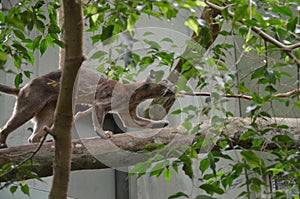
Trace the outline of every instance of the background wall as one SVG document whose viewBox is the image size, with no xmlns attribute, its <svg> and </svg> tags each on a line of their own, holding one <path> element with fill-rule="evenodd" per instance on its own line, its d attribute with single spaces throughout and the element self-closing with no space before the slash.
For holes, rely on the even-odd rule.
<svg viewBox="0 0 300 199">
<path fill-rule="evenodd" d="M 69 198 L 88 199 L 94 199 L 99 198 L 114 199 L 116 194 L 115 185 L 115 171 L 111 169 L 104 170 L 82 171 L 72 172 L 69 193 Z M 191 182 L 181 171 L 172 177 L 171 183 L 166 182 L 163 178 L 158 178 L 146 176 L 142 177 L 138 180 L 130 177 L 130 199 L 145 199 L 164 198 L 179 191 L 185 191 L 189 190 L 193 196 L 199 193 L 197 188 L 193 188 L 194 182 Z M 159 42 L 164 36 L 168 36 L 172 38 L 182 45 L 183 41 L 178 35 L 182 34 L 182 38 L 187 37 L 191 35 L 191 31 L 184 25 L 185 13 L 181 12 L 177 18 L 170 21 L 165 21 L 143 15 L 137 23 L 137 28 L 148 28 L 153 31 L 154 27 L 163 28 L 167 32 L 160 31 L 157 38 L 151 38 Z M 58 49 L 48 48 L 44 56 L 40 57 L 37 51 L 34 67 L 28 66 L 28 69 L 33 72 L 32 77 L 44 74 L 58 68 Z M 31 189 L 31 196 L 28 198 L 36 199 L 47 198 L 51 183 L 51 177 L 43 179 L 43 183 L 33 180 L 27 181 Z M 31 133 L 32 124 L 28 122 L 10 135 L 8 141 L 9 146 L 28 144 L 27 139 Z M 14 97 L 0 94 L 0 125 L 3 126 L 10 116 L 13 109 L 14 101 Z M 241 77 L 246 76 L 250 70 L 252 70 L 261 64 L 262 60 L 252 57 L 251 53 L 246 55 L 237 67 Z M 94 136 L 92 127 L 90 118 L 86 117 L 79 121 L 76 128 L 79 133 L 74 130 L 74 138 L 80 138 Z M 231 99 L 226 105 L 238 116 L 244 116 L 246 108 L 250 102 Z M 294 87 L 297 78 L 295 69 L 291 68 L 295 75 L 293 78 L 284 78 L 280 85 L 280 92 L 287 91 Z M 300 115 L 285 107 L 279 106 L 275 103 L 273 106 L 277 116 L 290 117 L 296 117 Z M 243 52 L 237 42 L 237 52 L 230 52 L 226 61 L 232 66 L 232 70 L 236 69 L 234 63 L 236 59 Z M 0 193 L 0 199 L 9 198 L 23 199 L 28 197 L 18 192 L 12 196 L 8 190 L 2 190 Z M 4 73 L 0 70 L 0 82 L 13 86 L 14 75 Z M 85 54 L 90 55 L 94 47 L 89 39 L 88 33 L 85 38 Z M 229 192 L 226 198 L 235 198 L 240 190 L 236 189 Z M 239 155 L 232 151 L 230 155 L 239 159 Z M 221 162 L 220 166 L 226 167 L 230 162 Z M 222 43 L 224 38 L 221 37 L 217 39 L 216 43 Z M 200 104 L 206 99 L 199 98 Z M 253 89 L 258 87 L 252 83 Z M 185 101 L 180 104 L 190 104 Z M 226 38 L 229 42 L 233 38 Z M 13 65 L 8 62 L 7 66 Z M 248 78 L 250 85 L 252 81 Z M 235 37 L 234 41 L 239 41 Z M 243 182 L 242 178 L 238 182 Z M 2 1 L 4 5 L 6 1 Z M 181 50 L 185 50 L 183 46 Z"/>
</svg>

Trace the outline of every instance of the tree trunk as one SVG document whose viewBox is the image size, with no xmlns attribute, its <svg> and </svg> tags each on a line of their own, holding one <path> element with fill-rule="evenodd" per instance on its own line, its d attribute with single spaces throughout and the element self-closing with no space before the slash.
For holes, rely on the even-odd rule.
<svg viewBox="0 0 300 199">
<path fill-rule="evenodd" d="M 200 18 L 201 19 L 205 21 L 208 25 L 204 27 L 201 27 L 201 31 L 197 36 L 194 32 L 192 36 L 192 41 L 198 43 L 204 48 L 208 50 L 216 39 L 218 35 L 218 33 L 221 27 L 216 23 L 215 22 L 215 18 L 219 13 L 220 15 L 220 11 L 213 9 L 209 7 L 205 7 Z M 168 98 L 161 98 L 153 99 L 149 107 L 153 106 L 156 104 L 162 105 L 165 109 L 166 113 L 168 113 L 170 109 L 173 105 L 175 101 L 175 97 L 172 97 Z M 179 74 L 181 73 L 182 67 L 186 60 L 180 59 L 177 64 L 176 66 L 167 79 L 173 83 L 177 83 L 177 82 L 179 78 Z M 146 118 L 150 118 L 149 113 L 150 108 L 147 108 L 144 112 Z M 185 50 L 187 52 L 191 50 L 189 47 Z"/>
<path fill-rule="evenodd" d="M 57 17 L 57 21 L 59 26 L 61 30 L 60 39 L 61 41 L 65 41 L 64 36 L 64 23 L 63 25 L 64 17 L 64 13 L 63 6 L 61 6 L 58 10 Z M 59 68 L 63 68 L 64 64 L 65 56 L 65 48 L 59 48 Z"/>
<path fill-rule="evenodd" d="M 63 0 L 64 18 L 64 23 L 65 31 L 64 35 L 65 45 L 65 57 L 59 96 L 57 104 L 55 117 L 53 126 L 50 130 L 50 134 L 54 137 L 55 143 L 55 154 L 53 164 L 53 179 L 49 199 L 63 199 L 67 198 L 68 183 L 71 166 L 72 142 L 71 133 L 73 118 L 72 96 L 74 83 L 78 72 L 83 60 L 82 43 L 83 26 L 82 15 L 81 1 L 71 0 Z"/>
</svg>

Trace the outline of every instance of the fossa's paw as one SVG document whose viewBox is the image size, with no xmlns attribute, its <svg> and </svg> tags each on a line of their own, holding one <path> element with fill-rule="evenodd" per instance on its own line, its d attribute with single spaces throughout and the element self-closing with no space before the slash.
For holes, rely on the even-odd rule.
<svg viewBox="0 0 300 199">
<path fill-rule="evenodd" d="M 161 120 L 159 121 L 155 121 L 157 122 L 153 123 L 152 128 L 163 128 L 169 125 L 169 122 L 166 120 Z"/>
<path fill-rule="evenodd" d="M 8 148 L 7 144 L 5 143 L 0 143 L 0 149 L 7 148 Z"/>
<path fill-rule="evenodd" d="M 112 137 L 113 136 L 113 132 L 109 131 L 105 131 L 101 130 L 103 131 L 96 131 L 97 134 L 103 139 L 108 139 Z"/>
<path fill-rule="evenodd" d="M 104 131 L 104 133 L 108 139 L 112 137 L 113 136 L 113 132 L 109 131 Z"/>
</svg>

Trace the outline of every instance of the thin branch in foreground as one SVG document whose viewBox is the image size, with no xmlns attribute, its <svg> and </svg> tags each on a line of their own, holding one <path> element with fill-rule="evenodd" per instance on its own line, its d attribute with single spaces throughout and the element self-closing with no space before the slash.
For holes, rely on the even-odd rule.
<svg viewBox="0 0 300 199">
<path fill-rule="evenodd" d="M 211 96 L 211 93 L 209 92 L 196 92 L 188 93 L 184 91 L 180 91 L 177 96 L 179 97 L 190 96 Z M 294 89 L 294 90 L 284 93 L 279 93 L 274 95 L 274 97 L 283 98 L 287 98 L 292 96 L 293 95 L 300 93 L 300 89 Z M 228 94 L 222 94 L 219 96 L 229 98 L 237 98 L 249 100 L 253 100 L 253 97 L 248 95 L 238 94 L 234 95 Z"/>
<path fill-rule="evenodd" d="M 42 146 L 45 141 L 48 134 L 48 132 L 47 132 L 41 141 L 38 146 L 34 151 L 28 153 L 33 153 L 27 158 L 26 158 L 16 165 L 15 165 L 9 169 L 9 170 L 4 173 L 0 175 L 0 178 L 2 178 L 10 174 L 18 169 L 28 161 L 31 160 L 32 162 L 33 157 L 38 153 Z"/>
</svg>

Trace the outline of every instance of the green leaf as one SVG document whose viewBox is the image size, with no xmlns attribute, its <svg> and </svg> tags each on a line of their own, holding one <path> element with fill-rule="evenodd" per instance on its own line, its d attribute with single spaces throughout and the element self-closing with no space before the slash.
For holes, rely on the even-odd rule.
<svg viewBox="0 0 300 199">
<path fill-rule="evenodd" d="M 200 188 L 204 190 L 209 194 L 213 194 L 215 193 L 220 194 L 224 194 L 224 190 L 211 184 L 204 184 L 199 187 Z"/>
<path fill-rule="evenodd" d="M 164 177 L 169 183 L 171 181 L 172 173 L 170 169 L 168 167 L 167 169 L 165 169 L 164 173 Z"/>
<path fill-rule="evenodd" d="M 192 128 L 192 123 L 188 121 L 186 121 L 182 123 L 182 126 L 188 130 L 191 130 Z"/>
<path fill-rule="evenodd" d="M 289 143 L 293 143 L 294 141 L 292 138 L 287 135 L 275 135 L 272 139 L 272 141 L 278 142 Z"/>
<path fill-rule="evenodd" d="M 17 185 L 14 185 L 10 187 L 10 192 L 13 194 L 17 191 L 18 187 Z"/>
<path fill-rule="evenodd" d="M 255 168 L 260 166 L 260 162 L 261 160 L 253 151 L 245 150 L 240 152 L 242 153 L 241 154 L 244 159 L 248 162 Z"/>
<path fill-rule="evenodd" d="M 161 47 L 157 42 L 148 40 L 144 40 L 145 43 L 149 45 L 150 45 L 151 48 L 157 50 L 161 49 Z"/>
<path fill-rule="evenodd" d="M 41 35 L 39 36 L 38 36 L 33 40 L 32 47 L 33 50 L 38 49 L 40 44 L 40 41 L 42 37 Z"/>
<path fill-rule="evenodd" d="M 99 59 L 106 55 L 108 53 L 104 51 L 102 51 L 101 50 L 96 52 L 91 56 L 91 59 Z"/>
<path fill-rule="evenodd" d="M 265 70 L 264 73 L 265 78 L 267 79 L 269 83 L 274 84 L 276 83 L 276 77 L 274 72 L 270 70 Z"/>
<path fill-rule="evenodd" d="M 139 17 L 137 14 L 133 13 L 128 17 L 127 22 L 127 30 L 130 32 L 132 32 L 134 26 Z"/>
<path fill-rule="evenodd" d="M 295 101 L 297 102 L 294 102 L 295 107 L 300 108 L 300 101 Z"/>
<path fill-rule="evenodd" d="M 297 25 L 298 19 L 297 17 L 294 17 L 290 19 L 287 25 L 287 29 L 293 32 L 295 31 Z"/>
<path fill-rule="evenodd" d="M 21 67 L 22 61 L 22 57 L 17 54 L 16 54 L 12 57 L 14 57 L 14 65 L 17 66 L 15 67 L 19 69 Z"/>
<path fill-rule="evenodd" d="M 13 31 L 16 36 L 17 37 L 22 40 L 26 39 L 25 38 L 25 36 L 22 31 L 18 30 L 13 30 Z"/>
<path fill-rule="evenodd" d="M 176 115 L 181 113 L 182 111 L 179 109 L 174 111 L 171 113 Z"/>
<path fill-rule="evenodd" d="M 26 183 L 26 181 L 25 181 L 20 184 L 21 188 L 21 191 L 25 194 L 29 196 L 30 196 L 30 192 L 29 187 Z"/>
<path fill-rule="evenodd" d="M 15 43 L 11 45 L 16 48 L 16 50 L 23 53 L 24 54 L 28 53 L 27 52 L 27 49 L 20 43 L 19 42 L 15 42 Z"/>
<path fill-rule="evenodd" d="M 212 170 L 214 175 L 216 175 L 216 166 L 214 157 L 212 153 L 210 153 L 212 152 L 208 153 L 208 158 L 210 163 L 210 167 Z"/>
<path fill-rule="evenodd" d="M 259 67 L 261 68 L 257 68 L 253 73 L 252 72 L 251 79 L 255 79 L 259 78 L 264 77 L 264 72 L 265 74 L 266 68 L 264 67 Z"/>
<path fill-rule="evenodd" d="M 149 161 L 145 161 L 147 162 L 141 162 L 136 164 L 132 170 L 130 171 L 129 176 L 132 176 L 136 174 L 138 175 L 137 179 L 138 178 L 145 174 L 148 168 L 149 169 L 151 166 L 151 162 Z"/>
<path fill-rule="evenodd" d="M 257 134 L 255 131 L 252 131 L 250 130 L 246 132 L 242 134 L 242 135 L 239 140 L 241 141 L 246 140 L 250 137 Z"/>
<path fill-rule="evenodd" d="M 191 158 L 199 159 L 198 158 L 198 154 L 196 149 L 192 148 L 191 149 L 191 156 L 190 154 Z"/>
<path fill-rule="evenodd" d="M 252 94 L 253 101 L 259 104 L 262 104 L 263 102 L 262 98 L 255 92 Z"/>
<path fill-rule="evenodd" d="M 224 141 L 220 141 L 218 142 L 218 146 L 223 149 L 228 145 L 228 143 L 225 139 Z"/>
<path fill-rule="evenodd" d="M 207 64 L 211 67 L 212 67 L 216 66 L 216 62 L 214 58 L 208 58 L 206 61 Z"/>
<path fill-rule="evenodd" d="M 114 27 L 113 25 L 109 25 L 105 27 L 103 27 L 103 28 L 101 36 L 101 41 L 103 42 L 107 40 L 112 37 L 113 33 Z"/>
<path fill-rule="evenodd" d="M 25 71 L 23 72 L 28 79 L 29 79 L 32 73 L 31 71 Z"/>
<path fill-rule="evenodd" d="M 6 53 L 0 51 L 0 59 L 1 63 L 5 64 L 7 60 L 8 56 Z"/>
<path fill-rule="evenodd" d="M 101 40 L 102 36 L 101 34 L 98 34 L 91 36 L 92 42 L 92 44 L 94 44 Z"/>
<path fill-rule="evenodd" d="M 249 6 L 247 5 L 243 5 L 241 6 L 240 6 L 236 9 L 233 20 L 234 23 L 237 21 L 241 20 L 245 17 L 247 13 L 246 11 L 249 10 Z"/>
<path fill-rule="evenodd" d="M 182 168 L 186 175 L 191 179 L 193 179 L 193 175 L 192 162 L 191 158 L 188 156 L 184 155 L 180 157 L 180 159 L 183 163 L 183 168 Z"/>
<path fill-rule="evenodd" d="M 229 155 L 225 154 L 220 151 L 213 151 L 211 152 L 215 158 L 216 157 L 224 158 L 224 159 L 233 161 L 233 160 Z"/>
<path fill-rule="evenodd" d="M 265 87 L 265 91 L 271 93 L 275 93 L 277 91 L 272 85 L 268 85 Z"/>
<path fill-rule="evenodd" d="M 34 20 L 34 24 L 38 30 L 42 33 L 46 32 L 45 31 L 45 23 L 44 25 L 43 21 L 39 20 Z"/>
<path fill-rule="evenodd" d="M 210 162 L 208 158 L 203 159 L 200 163 L 199 168 L 202 173 L 203 173 L 209 168 L 210 164 Z"/>
<path fill-rule="evenodd" d="M 154 58 L 153 57 L 145 56 L 147 57 L 143 57 L 141 61 L 141 65 L 143 66 L 147 66 L 153 63 L 154 62 Z M 144 69 L 146 68 L 140 67 Z"/>
<path fill-rule="evenodd" d="M 4 22 L 5 18 L 4 13 L 2 12 L 0 12 L 0 21 L 3 22 Z"/>
<path fill-rule="evenodd" d="M 99 18 L 99 14 L 97 12 L 95 15 L 94 13 L 91 17 L 91 21 L 92 19 L 93 23 L 96 23 L 98 18 Z"/>
<path fill-rule="evenodd" d="M 252 140 L 252 147 L 255 148 L 260 148 L 262 145 L 263 141 L 260 139 L 256 139 Z"/>
<path fill-rule="evenodd" d="M 65 43 L 63 41 L 56 39 L 55 39 L 52 41 L 60 47 L 63 48 L 65 47 Z"/>
<path fill-rule="evenodd" d="M 160 41 L 164 42 L 163 41 L 171 43 L 174 43 L 172 39 L 167 37 L 165 38 L 164 38 Z"/>
<path fill-rule="evenodd" d="M 154 175 L 158 177 L 159 177 L 165 168 L 169 165 L 169 161 L 167 160 L 163 161 L 155 164 L 155 166 L 151 169 L 150 176 L 154 176 Z"/>
<path fill-rule="evenodd" d="M 182 197 L 188 198 L 190 197 L 186 194 L 182 192 L 177 192 L 177 193 L 168 197 L 168 199 L 172 199 Z"/>
<path fill-rule="evenodd" d="M 190 18 L 186 21 L 185 21 L 184 25 L 188 26 L 191 30 L 193 30 L 196 34 L 197 36 L 199 33 L 199 28 L 198 23 L 194 18 Z"/>
<path fill-rule="evenodd" d="M 40 44 L 40 51 L 41 55 L 43 55 L 47 49 L 48 45 L 48 43 L 46 39 L 43 39 Z"/>
<path fill-rule="evenodd" d="M 203 177 L 204 180 L 214 179 L 216 177 L 215 174 L 211 173 L 207 174 L 206 173 Z"/>
<path fill-rule="evenodd" d="M 283 5 L 273 4 L 272 3 L 273 11 L 289 17 L 292 17 L 293 15 L 292 10 L 288 7 Z"/>
<path fill-rule="evenodd" d="M 149 35 L 153 35 L 155 33 L 151 32 L 148 31 L 143 34 L 144 37 Z"/>
<path fill-rule="evenodd" d="M 23 78 L 21 77 L 23 77 L 22 73 L 18 73 L 15 77 L 14 83 L 16 88 L 19 88 L 19 86 L 22 82 L 23 84 Z"/>
<path fill-rule="evenodd" d="M 178 173 L 178 165 L 175 161 L 172 165 L 172 166 L 176 173 Z"/>
</svg>

